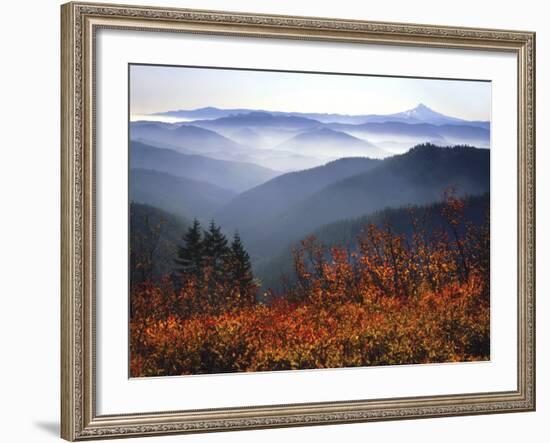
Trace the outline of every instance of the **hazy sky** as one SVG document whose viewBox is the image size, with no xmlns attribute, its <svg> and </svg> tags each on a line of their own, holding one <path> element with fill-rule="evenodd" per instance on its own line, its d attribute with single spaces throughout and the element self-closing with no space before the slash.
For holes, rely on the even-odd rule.
<svg viewBox="0 0 550 443">
<path fill-rule="evenodd" d="M 420 103 L 447 115 L 468 120 L 490 120 L 491 98 L 491 86 L 490 82 L 344 75 L 310 74 L 296 73 L 154 66 L 132 65 L 130 69 L 130 102 L 132 115 L 145 114 L 180 109 L 192 109 L 210 106 L 222 108 L 246 108 L 276 111 L 354 114 L 389 114 L 413 108 Z"/>
</svg>

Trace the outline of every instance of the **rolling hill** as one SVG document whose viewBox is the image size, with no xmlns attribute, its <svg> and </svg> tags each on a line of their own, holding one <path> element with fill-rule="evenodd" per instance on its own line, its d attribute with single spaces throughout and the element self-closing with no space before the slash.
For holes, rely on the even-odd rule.
<svg viewBox="0 0 550 443">
<path fill-rule="evenodd" d="M 252 253 L 259 257 L 269 256 L 278 250 L 283 245 L 301 238 L 322 225 L 337 221 L 356 217 L 390 207 L 431 204 L 440 200 L 445 189 L 449 187 L 455 187 L 460 195 L 477 195 L 489 192 L 489 150 L 466 147 L 442 148 L 431 145 L 421 145 L 404 154 L 385 159 L 369 171 L 357 174 L 332 183 L 297 202 L 283 212 L 254 226 L 248 226 L 242 233 Z M 231 212 L 231 206 L 223 208 L 225 213 Z"/>
<path fill-rule="evenodd" d="M 196 217 L 201 220 L 207 220 L 221 207 L 233 198 L 236 194 L 232 191 L 205 182 L 172 175 L 157 171 L 141 169 L 131 169 L 129 186 L 130 192 L 130 198 L 131 202 L 148 204 L 169 212 L 191 219 Z"/>
<path fill-rule="evenodd" d="M 249 148 L 243 146 L 228 138 L 213 131 L 200 127 L 187 124 L 183 125 L 144 121 L 138 121 L 130 123 L 130 139 L 134 141 L 139 141 L 154 146 L 172 149 L 185 154 L 195 154 L 206 155 L 213 158 L 232 161 L 250 161 Z"/>
<path fill-rule="evenodd" d="M 168 149 L 189 155 L 200 155 L 214 159 L 242 163 L 252 163 L 267 169 L 286 171 L 300 170 L 324 164 L 327 160 L 315 155 L 306 155 L 281 149 L 275 150 L 269 148 L 298 134 L 299 130 L 270 127 L 260 127 L 252 129 L 238 126 L 223 126 L 215 127 L 215 131 L 193 125 L 143 121 L 131 122 L 130 129 L 130 137 L 132 141 L 139 142 L 155 147 Z M 228 136 L 220 135 L 222 132 Z M 209 120 L 202 123 L 208 124 Z"/>
<path fill-rule="evenodd" d="M 374 224 L 382 228 L 385 223 L 389 223 L 395 233 L 403 234 L 410 238 L 412 230 L 410 210 L 412 210 L 416 219 L 420 221 L 427 233 L 434 229 L 448 229 L 448 225 L 442 215 L 443 203 L 435 203 L 431 205 L 390 208 L 360 216 L 356 218 L 340 220 L 320 227 L 313 232 L 318 242 L 328 247 L 333 246 L 343 246 L 355 251 L 357 238 L 369 224 Z M 255 275 L 261 280 L 264 291 L 270 288 L 277 290 L 280 285 L 280 276 L 284 275 L 293 280 L 294 274 L 292 255 L 293 243 L 289 243 L 279 254 L 265 261 L 255 268 Z M 470 223 L 480 224 L 488 214 L 490 207 L 489 193 L 465 198 L 464 215 L 464 220 Z"/>
<path fill-rule="evenodd" d="M 199 155 L 182 154 L 173 150 L 154 147 L 137 141 L 130 141 L 130 167 L 136 169 L 146 169 L 155 170 L 177 176 L 183 177 L 208 183 L 237 192 L 242 192 L 265 182 L 281 173 L 250 163 L 236 162 L 214 159 Z"/>
<path fill-rule="evenodd" d="M 382 158 L 388 156 L 388 153 L 368 141 L 359 139 L 348 134 L 328 128 L 320 128 L 304 132 L 281 144 L 276 149 L 278 149 L 295 152 L 302 154 L 313 154 L 317 156 L 322 156 L 331 160 L 335 160 L 334 155 L 336 151 L 339 158 L 360 156 L 372 158 Z"/>
<path fill-rule="evenodd" d="M 261 140 L 261 146 L 254 146 L 264 148 L 272 148 L 302 132 L 308 131 L 322 127 L 323 124 L 315 120 L 297 116 L 281 115 L 264 112 L 251 112 L 242 114 L 232 115 L 212 120 L 194 120 L 192 124 L 218 133 L 228 138 L 234 137 L 239 140 L 239 131 L 245 129 L 254 132 L 256 140 Z"/>
<path fill-rule="evenodd" d="M 484 127 L 454 124 L 437 125 L 426 123 L 409 123 L 398 121 L 387 121 L 383 122 L 370 122 L 357 125 L 341 124 L 329 124 L 330 128 L 347 133 L 359 138 L 367 138 L 378 146 L 387 146 L 388 142 L 401 146 L 401 151 L 408 150 L 412 145 L 429 142 L 442 146 L 448 146 L 460 144 L 468 144 L 483 148 L 488 148 L 490 143 L 490 131 Z"/>
<path fill-rule="evenodd" d="M 202 127 L 215 128 L 240 128 L 244 127 L 253 128 L 257 127 L 264 128 L 275 128 L 299 130 L 303 130 L 310 129 L 321 126 L 319 122 L 313 119 L 299 116 L 287 115 L 258 111 L 251 111 L 253 112 L 233 115 L 212 120 L 197 120 L 193 121 L 193 125 L 197 125 Z"/>
<path fill-rule="evenodd" d="M 283 174 L 238 196 L 216 214 L 216 219 L 224 226 L 241 230 L 261 224 L 266 221 L 289 210 L 292 206 L 329 185 L 351 176 L 368 171 L 379 164 L 379 160 L 364 158 L 346 158 L 331 162 L 325 165 L 302 171 Z"/>
</svg>

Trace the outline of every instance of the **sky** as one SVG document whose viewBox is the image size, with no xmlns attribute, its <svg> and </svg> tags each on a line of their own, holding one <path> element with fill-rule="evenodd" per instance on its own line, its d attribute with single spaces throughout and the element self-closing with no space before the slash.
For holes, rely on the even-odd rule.
<svg viewBox="0 0 550 443">
<path fill-rule="evenodd" d="M 259 109 L 269 111 L 335 113 L 354 115 L 395 113 L 411 109 L 422 103 L 436 111 L 446 115 L 467 120 L 490 120 L 491 104 L 491 83 L 479 81 L 427 79 L 357 75 L 299 73 L 157 66 L 153 65 L 130 65 L 130 115 L 144 115 L 178 109 L 193 109 L 205 107 Z"/>
</svg>

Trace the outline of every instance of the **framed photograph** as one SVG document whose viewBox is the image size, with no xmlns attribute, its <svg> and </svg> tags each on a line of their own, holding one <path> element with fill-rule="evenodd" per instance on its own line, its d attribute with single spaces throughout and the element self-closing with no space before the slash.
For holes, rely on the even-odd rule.
<svg viewBox="0 0 550 443">
<path fill-rule="evenodd" d="M 83 3 L 62 5 L 62 438 L 73 440 L 527 411 L 535 410 L 535 34 L 527 32 Z"/>
</svg>

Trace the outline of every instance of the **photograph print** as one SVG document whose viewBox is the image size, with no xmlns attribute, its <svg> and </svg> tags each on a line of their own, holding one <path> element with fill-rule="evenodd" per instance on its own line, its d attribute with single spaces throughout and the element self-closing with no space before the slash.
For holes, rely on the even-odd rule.
<svg viewBox="0 0 550 443">
<path fill-rule="evenodd" d="M 350 74 L 131 64 L 129 70 L 129 377 L 172 376 L 267 371 L 473 362 L 490 360 L 490 180 L 491 82 L 472 79 L 438 79 Z"/>
</svg>

